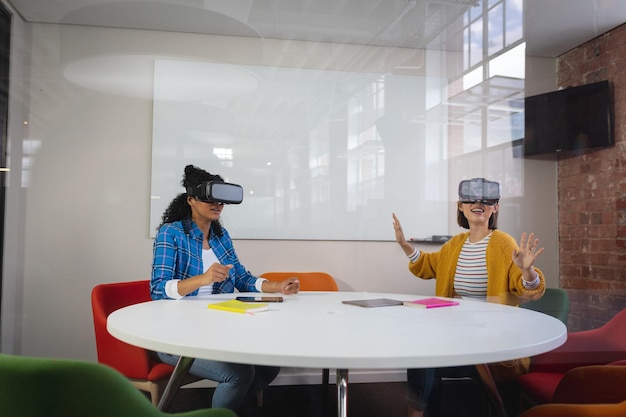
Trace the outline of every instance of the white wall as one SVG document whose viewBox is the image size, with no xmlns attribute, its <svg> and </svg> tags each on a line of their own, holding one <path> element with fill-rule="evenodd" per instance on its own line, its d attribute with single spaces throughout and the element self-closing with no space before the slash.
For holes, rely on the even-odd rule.
<svg viewBox="0 0 626 417">
<path fill-rule="evenodd" d="M 330 53 L 356 69 L 366 63 L 384 66 L 390 54 L 379 49 L 326 44 L 318 45 L 315 55 L 303 44 L 289 42 L 145 31 L 106 29 L 39 24 L 27 25 L 19 24 L 13 65 L 10 138 L 12 170 L 9 183 L 2 319 L 2 350 L 19 354 L 92 359 L 96 358 L 90 303 L 90 290 L 99 283 L 149 278 L 152 244 L 149 233 L 150 172 L 152 109 L 151 97 L 131 97 L 82 88 L 66 80 L 62 72 L 66 63 L 85 56 L 128 53 L 141 53 L 219 59 L 229 62 L 253 61 L 258 64 L 283 60 L 295 63 L 327 58 Z M 379 220 L 389 224 L 389 242 L 331 241 L 285 241 L 235 240 L 240 259 L 253 272 L 258 274 L 270 270 L 322 270 L 331 273 L 338 281 L 341 290 L 357 290 L 433 294 L 433 284 L 416 279 L 408 272 L 406 259 L 393 240 L 391 213 L 395 208 L 389 206 L 389 216 Z M 502 219 L 501 228 L 517 236 L 519 229 L 540 231 L 547 249 L 540 266 L 548 275 L 550 284 L 557 287 L 558 277 L 556 226 L 556 168 L 554 162 L 530 161 L 525 173 L 526 196 L 519 203 L 519 218 Z M 382 52 L 380 61 L 368 59 L 375 52 Z M 422 245 L 421 250 L 430 250 L 436 247 Z"/>
</svg>

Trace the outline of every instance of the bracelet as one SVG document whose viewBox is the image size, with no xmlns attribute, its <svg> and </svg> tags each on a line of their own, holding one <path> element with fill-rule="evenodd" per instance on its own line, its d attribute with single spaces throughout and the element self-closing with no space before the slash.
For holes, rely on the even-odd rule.
<svg viewBox="0 0 626 417">
<path fill-rule="evenodd" d="M 534 289 L 539 286 L 540 282 L 540 278 L 537 272 L 535 271 L 536 272 L 536 276 L 534 280 L 530 282 L 526 282 L 528 281 L 522 279 L 522 283 L 525 289 L 531 290 Z"/>
</svg>

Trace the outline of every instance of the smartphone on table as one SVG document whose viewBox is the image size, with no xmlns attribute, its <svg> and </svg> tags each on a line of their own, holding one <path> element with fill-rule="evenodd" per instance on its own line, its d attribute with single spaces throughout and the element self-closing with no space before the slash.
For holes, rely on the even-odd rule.
<svg viewBox="0 0 626 417">
<path fill-rule="evenodd" d="M 238 296 L 240 297 L 236 297 L 236 300 L 244 302 L 283 302 L 283 297 L 279 296 Z"/>
</svg>

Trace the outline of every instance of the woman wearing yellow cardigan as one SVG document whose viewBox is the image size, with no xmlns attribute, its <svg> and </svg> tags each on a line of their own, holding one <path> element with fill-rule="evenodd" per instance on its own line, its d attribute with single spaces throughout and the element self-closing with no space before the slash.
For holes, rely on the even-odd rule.
<svg viewBox="0 0 626 417">
<path fill-rule="evenodd" d="M 423 279 L 436 279 L 436 296 L 464 298 L 517 305 L 521 302 L 540 298 L 545 290 L 545 280 L 542 272 L 533 266 L 536 259 L 543 251 L 533 233 L 522 235 L 519 244 L 509 235 L 497 229 L 500 192 L 499 183 L 479 178 L 461 181 L 459 185 L 459 200 L 457 204 L 457 221 L 459 226 L 469 230 L 455 236 L 443 245 L 438 252 L 428 253 L 419 251 L 406 241 L 399 219 L 393 213 L 393 222 L 396 240 L 409 259 L 409 270 L 416 276 Z M 422 417 L 430 401 L 432 406 L 439 398 L 435 381 L 443 377 L 453 377 L 478 376 L 474 366 L 416 369 L 407 369 L 407 384 L 409 392 L 409 417 Z"/>
</svg>

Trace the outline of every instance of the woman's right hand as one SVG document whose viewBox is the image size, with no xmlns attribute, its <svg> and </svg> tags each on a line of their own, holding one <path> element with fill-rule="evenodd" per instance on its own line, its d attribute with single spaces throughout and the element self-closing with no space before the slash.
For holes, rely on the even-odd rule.
<svg viewBox="0 0 626 417">
<path fill-rule="evenodd" d="M 228 278 L 230 269 L 234 268 L 232 264 L 224 265 L 216 262 L 211 265 L 207 271 L 203 274 L 205 279 L 208 283 L 203 285 L 210 285 L 211 283 L 215 283 L 222 282 Z"/>
<path fill-rule="evenodd" d="M 407 256 L 413 253 L 414 249 L 412 245 L 408 243 L 403 232 L 400 222 L 395 213 L 392 213 L 394 230 L 395 232 L 395 236 L 396 242 L 400 245 Z"/>
<path fill-rule="evenodd" d="M 399 220 L 395 214 L 396 213 L 392 213 L 394 230 L 395 232 L 395 238 L 398 243 L 402 245 L 403 242 L 407 242 L 405 237 Z"/>
<path fill-rule="evenodd" d="M 195 276 L 188 279 L 184 279 L 177 282 L 177 290 L 180 295 L 184 296 L 203 286 L 211 285 L 211 284 L 225 281 L 229 275 L 229 270 L 233 268 L 233 264 L 225 265 L 215 262 L 203 273 Z"/>
</svg>

